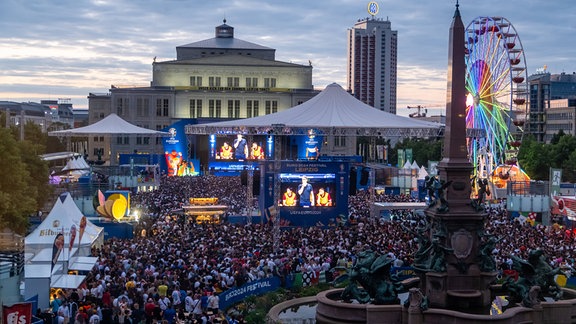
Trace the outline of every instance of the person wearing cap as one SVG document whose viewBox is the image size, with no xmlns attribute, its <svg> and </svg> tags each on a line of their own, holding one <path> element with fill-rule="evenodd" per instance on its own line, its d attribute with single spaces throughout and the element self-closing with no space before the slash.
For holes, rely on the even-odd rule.
<svg viewBox="0 0 576 324">
<path fill-rule="evenodd" d="M 299 202 L 301 207 L 307 207 L 314 206 L 314 194 L 312 185 L 308 183 L 308 178 L 305 176 L 302 177 L 302 182 L 298 187 Z"/>
</svg>

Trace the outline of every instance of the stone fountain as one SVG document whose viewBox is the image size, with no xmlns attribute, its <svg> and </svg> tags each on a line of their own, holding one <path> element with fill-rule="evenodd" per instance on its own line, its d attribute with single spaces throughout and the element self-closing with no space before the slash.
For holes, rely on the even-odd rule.
<svg viewBox="0 0 576 324">
<path fill-rule="evenodd" d="M 495 285 L 497 275 L 496 266 L 491 253 L 498 239 L 486 233 L 484 228 L 487 215 L 481 207 L 481 202 L 471 200 L 471 176 L 473 168 L 468 158 L 466 141 L 465 32 L 457 3 L 450 30 L 446 116 L 443 159 L 438 165 L 439 176 L 428 179 L 427 184 L 430 194 L 430 204 L 425 213 L 429 224 L 416 233 L 420 246 L 414 257 L 414 266 L 419 278 L 411 282 L 399 283 L 387 273 L 391 261 L 368 250 L 359 256 L 359 261 L 351 271 L 351 285 L 344 289 L 334 289 L 317 294 L 316 323 L 336 324 L 341 323 L 487 323 L 576 323 L 576 291 L 557 287 L 552 276 L 558 272 L 547 265 L 541 253 L 537 252 L 527 260 L 516 259 L 515 264 L 520 268 L 520 279 L 507 281 L 505 285 Z M 508 295 L 512 305 L 499 315 L 479 314 L 476 310 L 489 308 L 498 295 Z M 280 310 L 298 305 L 298 299 L 275 306 L 269 313 L 270 322 L 275 321 Z M 403 289 L 409 293 L 406 301 L 401 305 L 396 295 Z M 553 298 L 543 298 L 542 290 Z M 366 273 L 376 277 L 366 279 Z"/>
</svg>

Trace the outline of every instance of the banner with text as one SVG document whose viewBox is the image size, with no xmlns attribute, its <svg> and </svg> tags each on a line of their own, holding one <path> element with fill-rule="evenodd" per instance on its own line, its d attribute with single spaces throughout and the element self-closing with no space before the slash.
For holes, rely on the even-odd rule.
<svg viewBox="0 0 576 324">
<path fill-rule="evenodd" d="M 2 305 L 2 323 L 11 324 L 28 324 L 32 323 L 32 303 L 18 303 L 10 306 Z"/>
<path fill-rule="evenodd" d="M 219 295 L 219 305 L 221 310 L 225 310 L 232 305 L 242 300 L 247 297 L 254 295 L 259 295 L 273 291 L 280 287 L 280 279 L 277 277 L 273 277 L 264 279 L 250 282 L 240 287 L 227 290 L 223 292 Z"/>
</svg>

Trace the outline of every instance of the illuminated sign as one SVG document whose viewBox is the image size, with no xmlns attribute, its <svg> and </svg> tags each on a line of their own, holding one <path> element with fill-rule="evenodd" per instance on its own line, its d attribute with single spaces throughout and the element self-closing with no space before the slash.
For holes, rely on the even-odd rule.
<svg viewBox="0 0 576 324">
<path fill-rule="evenodd" d="M 379 11 L 379 7 L 377 3 L 378 2 L 372 1 L 368 3 L 367 10 L 370 15 L 375 16 Z"/>
</svg>

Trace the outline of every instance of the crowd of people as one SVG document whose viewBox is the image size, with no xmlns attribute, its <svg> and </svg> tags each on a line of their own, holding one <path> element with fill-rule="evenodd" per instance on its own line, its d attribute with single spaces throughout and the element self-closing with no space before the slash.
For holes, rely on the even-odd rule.
<svg viewBox="0 0 576 324">
<path fill-rule="evenodd" d="M 193 177 L 164 177 L 157 191 L 137 193 L 132 196 L 132 206 L 141 209 L 146 216 L 142 220 L 146 235 L 138 233 L 131 239 L 110 238 L 101 247 L 93 249 L 93 255 L 99 258 L 97 264 L 88 276 L 82 289 L 60 291 L 52 305 L 53 312 L 68 323 L 134 323 L 245 323 L 240 313 L 223 314 L 219 306 L 219 294 L 225 290 L 240 286 L 247 282 L 277 275 L 283 283 L 297 272 L 321 273 L 338 266 L 348 267 L 353 263 L 358 252 L 368 249 L 391 256 L 395 266 L 412 266 L 418 243 L 414 235 L 426 220 L 416 214 L 402 212 L 395 214 L 392 221 L 375 221 L 369 217 L 370 201 L 406 202 L 415 200 L 407 195 L 390 195 L 360 191 L 349 198 L 349 218 L 354 225 L 288 228 L 280 231 L 279 246 L 275 246 L 270 224 L 208 224 L 184 223 L 171 212 L 186 203 L 190 197 L 217 197 L 221 203 L 230 206 L 230 213 L 239 213 L 246 203 L 244 188 L 239 177 L 222 178 L 211 176 Z M 558 226 L 533 226 L 510 219 L 503 204 L 487 206 L 488 219 L 485 232 L 502 238 L 492 252 L 500 270 L 510 269 L 510 255 L 526 258 L 530 249 L 542 248 L 552 264 L 570 269 L 576 256 L 574 239 Z"/>
</svg>

